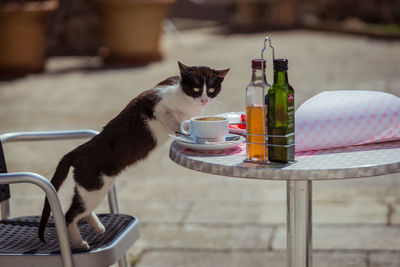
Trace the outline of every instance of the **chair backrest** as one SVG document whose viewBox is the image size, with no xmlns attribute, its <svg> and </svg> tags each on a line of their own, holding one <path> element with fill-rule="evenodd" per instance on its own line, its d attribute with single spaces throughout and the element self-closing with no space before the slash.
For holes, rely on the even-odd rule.
<svg viewBox="0 0 400 267">
<path fill-rule="evenodd" d="M 10 198 L 10 192 L 9 185 L 7 184 L 3 185 L 0 185 L 0 203 Z M 3 152 L 2 144 L 0 141 L 0 173 L 7 173 L 7 169 L 5 161 L 4 153 Z"/>
</svg>

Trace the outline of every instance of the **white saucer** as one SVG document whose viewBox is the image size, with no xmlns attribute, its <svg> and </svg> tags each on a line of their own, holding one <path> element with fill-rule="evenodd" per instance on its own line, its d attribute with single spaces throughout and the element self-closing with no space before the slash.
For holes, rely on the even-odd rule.
<svg viewBox="0 0 400 267">
<path fill-rule="evenodd" d="M 207 151 L 211 151 L 224 150 L 234 148 L 238 146 L 245 141 L 245 137 L 233 134 L 228 134 L 227 138 L 232 137 L 238 136 L 239 138 L 238 140 L 232 141 L 219 142 L 214 144 L 200 144 L 194 143 L 190 137 L 174 136 L 172 136 L 179 144 L 187 148 L 194 149 L 192 150 Z"/>
</svg>

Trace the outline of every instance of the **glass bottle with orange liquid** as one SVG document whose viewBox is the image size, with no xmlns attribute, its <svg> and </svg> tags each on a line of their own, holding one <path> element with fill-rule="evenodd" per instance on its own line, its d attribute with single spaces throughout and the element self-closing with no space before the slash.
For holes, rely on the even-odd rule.
<svg viewBox="0 0 400 267">
<path fill-rule="evenodd" d="M 266 69 L 266 59 L 252 59 L 252 78 L 246 89 L 246 121 L 247 143 L 247 159 L 251 161 L 261 162 L 265 162 L 268 157 L 268 147 L 264 145 L 265 143 L 265 136 L 268 132 L 267 128 L 268 96 L 268 90 L 270 86 L 266 79 L 265 69 Z M 263 88 L 263 82 L 264 84 L 264 91 Z"/>
</svg>

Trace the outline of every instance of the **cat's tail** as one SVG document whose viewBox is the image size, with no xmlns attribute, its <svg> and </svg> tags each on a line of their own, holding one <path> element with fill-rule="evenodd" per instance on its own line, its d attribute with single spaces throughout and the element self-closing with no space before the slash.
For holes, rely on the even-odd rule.
<svg viewBox="0 0 400 267">
<path fill-rule="evenodd" d="M 71 152 L 67 154 L 61 159 L 51 180 L 51 182 L 57 192 L 65 180 L 68 174 L 70 168 L 72 164 L 72 152 Z M 44 236 L 45 229 L 47 225 L 50 215 L 51 210 L 50 207 L 47 197 L 46 196 L 44 207 L 42 213 L 40 222 L 39 226 L 38 235 L 39 239 L 44 243 L 46 243 L 46 240 Z"/>
</svg>

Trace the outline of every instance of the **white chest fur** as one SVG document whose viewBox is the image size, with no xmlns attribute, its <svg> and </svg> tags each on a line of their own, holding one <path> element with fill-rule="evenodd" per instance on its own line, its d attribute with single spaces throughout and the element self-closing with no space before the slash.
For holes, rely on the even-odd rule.
<svg viewBox="0 0 400 267">
<path fill-rule="evenodd" d="M 201 114 L 203 107 L 197 103 L 190 97 L 184 94 L 179 84 L 166 86 L 158 88 L 161 96 L 161 100 L 156 106 L 154 111 L 155 119 L 149 121 L 148 124 L 154 138 L 159 146 L 168 139 L 168 134 L 172 134 L 179 130 L 180 125 L 182 121 Z"/>
</svg>

